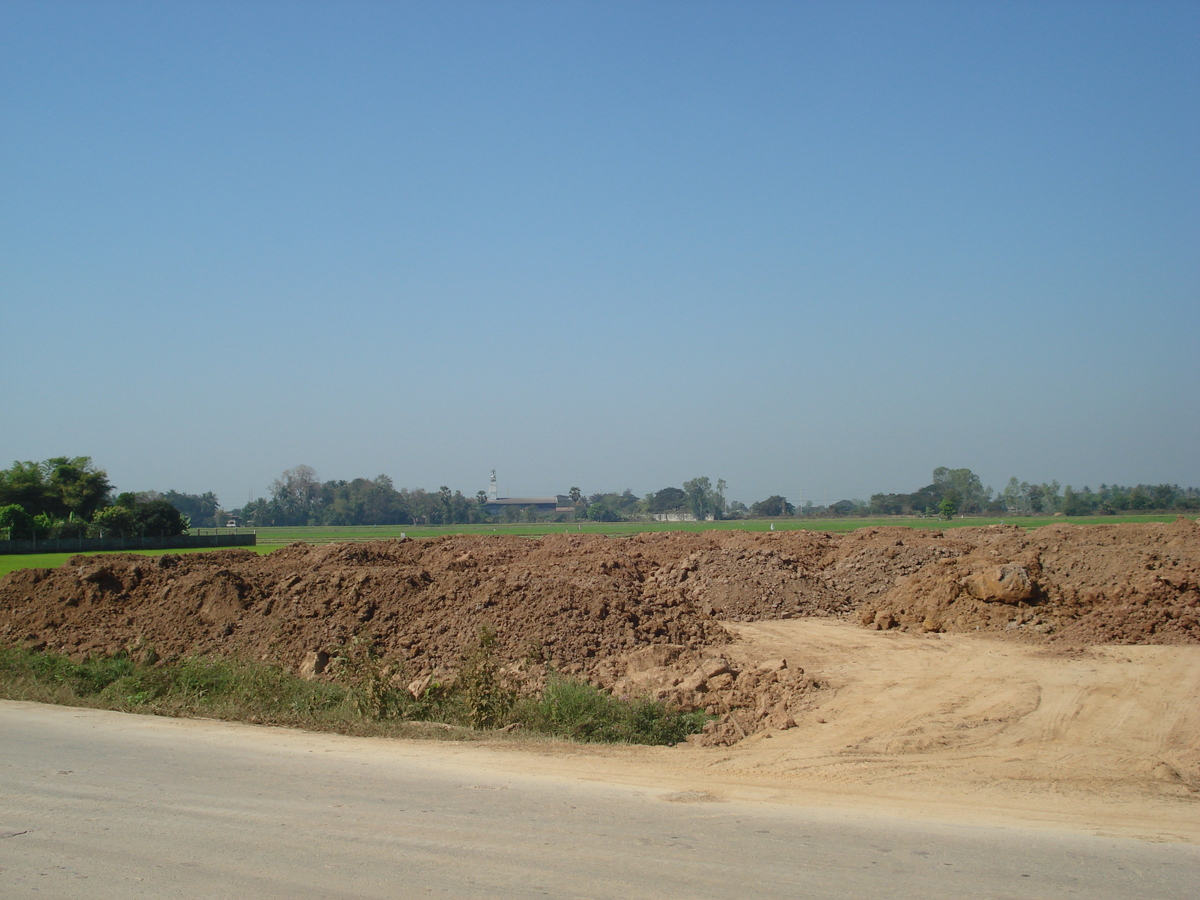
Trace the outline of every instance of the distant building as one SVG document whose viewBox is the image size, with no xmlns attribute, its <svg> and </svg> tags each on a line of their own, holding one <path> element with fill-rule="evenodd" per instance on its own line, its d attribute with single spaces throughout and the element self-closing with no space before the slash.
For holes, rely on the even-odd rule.
<svg viewBox="0 0 1200 900">
<path fill-rule="evenodd" d="M 560 508 L 557 497 L 529 497 L 525 498 L 490 498 L 484 506 L 490 515 L 501 515 L 505 509 L 523 510 L 532 506 L 539 513 L 552 513 L 573 511 L 573 507 Z"/>
<path fill-rule="evenodd" d="M 489 515 L 502 516 L 505 510 L 521 511 L 531 507 L 538 513 L 545 514 L 570 513 L 574 511 L 574 507 L 567 498 L 558 496 L 548 497 L 499 497 L 496 470 L 492 469 L 485 509 Z"/>
</svg>

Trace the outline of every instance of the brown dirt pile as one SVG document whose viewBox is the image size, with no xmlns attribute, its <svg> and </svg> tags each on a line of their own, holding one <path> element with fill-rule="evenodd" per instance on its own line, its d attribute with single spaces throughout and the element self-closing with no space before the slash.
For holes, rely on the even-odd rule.
<svg viewBox="0 0 1200 900">
<path fill-rule="evenodd" d="M 153 647 L 158 654 L 219 653 L 278 663 L 297 670 L 316 664 L 357 635 L 369 635 L 387 652 L 404 660 L 409 678 L 448 677 L 486 625 L 496 630 L 496 651 L 513 669 L 535 678 L 549 666 L 623 693 L 645 693 L 724 715 L 710 739 L 733 740 L 764 727 L 784 728 L 809 705 L 814 682 L 794 660 L 739 660 L 722 621 L 750 621 L 819 616 L 857 619 L 869 627 L 918 631 L 994 631 L 1025 640 L 1089 643 L 1200 643 L 1200 525 L 1182 518 L 1170 525 L 1054 525 L 1028 533 L 1011 525 L 938 531 L 875 527 L 843 535 L 813 532 L 666 532 L 622 538 L 560 534 L 537 540 L 505 536 L 461 536 L 312 547 L 298 543 L 264 557 L 238 550 L 154 558 L 134 555 L 76 556 L 57 570 L 24 570 L 0 579 L 0 642 L 81 654 Z"/>
<path fill-rule="evenodd" d="M 1052 525 L 1027 533 L 1003 525 L 952 534 L 970 543 L 959 554 L 947 556 L 901 579 L 875 602 L 862 604 L 861 620 L 885 626 L 896 624 L 908 630 L 960 632 L 996 629 L 1031 640 L 1046 635 L 1053 641 L 1076 645 L 1111 643 L 1136 644 L 1200 643 L 1200 524 L 1181 517 L 1169 525 Z"/>
</svg>

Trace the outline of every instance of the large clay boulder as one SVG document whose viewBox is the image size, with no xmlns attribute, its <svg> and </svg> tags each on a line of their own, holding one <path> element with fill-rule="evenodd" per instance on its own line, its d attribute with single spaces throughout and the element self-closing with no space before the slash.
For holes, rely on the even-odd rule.
<svg viewBox="0 0 1200 900">
<path fill-rule="evenodd" d="M 1027 569 L 1023 566 L 1011 563 L 997 566 L 989 566 L 973 571 L 963 579 L 962 584 L 973 597 L 988 602 L 1015 604 L 1031 599 L 1036 591 L 1036 586 Z"/>
</svg>

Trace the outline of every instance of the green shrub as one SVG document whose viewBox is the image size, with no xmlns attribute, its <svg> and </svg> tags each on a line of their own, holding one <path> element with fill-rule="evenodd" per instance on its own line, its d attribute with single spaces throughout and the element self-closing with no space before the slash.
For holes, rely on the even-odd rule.
<svg viewBox="0 0 1200 900">
<path fill-rule="evenodd" d="M 519 685 L 504 676 L 494 652 L 495 633 L 485 628 L 475 649 L 465 656 L 458 678 L 449 686 L 433 683 L 416 699 L 402 685 L 403 666 L 380 653 L 371 639 L 358 637 L 334 654 L 331 681 L 308 681 L 276 666 L 212 656 L 193 656 L 161 663 L 151 649 L 140 652 L 141 663 L 126 653 L 90 657 L 78 662 L 56 653 L 0 648 L 0 697 L 171 715 L 191 715 L 355 733 L 397 733 L 385 723 L 438 722 L 485 730 L 516 723 L 528 730 L 575 741 L 674 745 L 702 728 L 707 718 L 701 711 L 683 712 L 647 699 L 618 699 L 584 681 L 551 673 L 540 693 L 520 699 Z"/>
<path fill-rule="evenodd" d="M 515 717 L 524 725 L 532 730 L 573 740 L 588 742 L 614 742 L 665 745 L 672 745 L 701 730 L 707 719 L 702 711 L 685 712 L 671 709 L 663 703 L 646 699 L 625 700 L 614 697 L 586 682 L 551 673 L 540 696 L 525 703 Z"/>
<path fill-rule="evenodd" d="M 494 629 L 484 626 L 480 629 L 476 648 L 465 657 L 454 686 L 467 724 L 474 728 L 491 729 L 503 724 L 516 703 L 518 691 L 501 673 L 494 651 L 496 636 Z"/>
<path fill-rule="evenodd" d="M 361 716 L 375 720 L 414 718 L 413 699 L 406 689 L 397 686 L 396 682 L 402 680 L 403 665 L 382 655 L 373 638 L 368 635 L 357 635 L 346 644 L 336 650 L 332 660 L 332 672 L 337 681 L 345 685 L 356 710 Z"/>
<path fill-rule="evenodd" d="M 277 667 L 215 657 L 194 656 L 158 665 L 140 664 L 124 653 L 108 656 L 91 656 L 77 663 L 60 654 L 0 648 L 0 697 L 82 705 L 129 711 L 141 711 L 175 715 L 202 715 L 222 718 L 320 727 L 310 719 L 336 715 L 346 703 L 346 689 L 336 685 L 308 682 Z"/>
</svg>

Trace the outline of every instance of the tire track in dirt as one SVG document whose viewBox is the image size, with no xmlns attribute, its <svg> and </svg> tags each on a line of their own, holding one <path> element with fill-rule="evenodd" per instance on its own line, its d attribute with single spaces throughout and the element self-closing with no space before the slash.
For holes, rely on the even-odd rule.
<svg viewBox="0 0 1200 900">
<path fill-rule="evenodd" d="M 780 655 L 821 674 L 830 687 L 792 730 L 756 735 L 719 756 L 687 755 L 679 765 L 694 764 L 707 780 L 741 787 L 767 783 L 786 793 L 854 795 L 859 802 L 915 809 L 929 807 L 1022 809 L 1050 819 L 1094 816 L 1158 822 L 1173 835 L 1190 834 L 1200 839 L 1200 784 L 1192 784 L 1200 768 L 1200 647 L 1103 647 L 1066 654 L 975 635 L 908 635 L 866 632 L 843 623 L 810 620 L 729 624 L 746 656 Z"/>
</svg>

